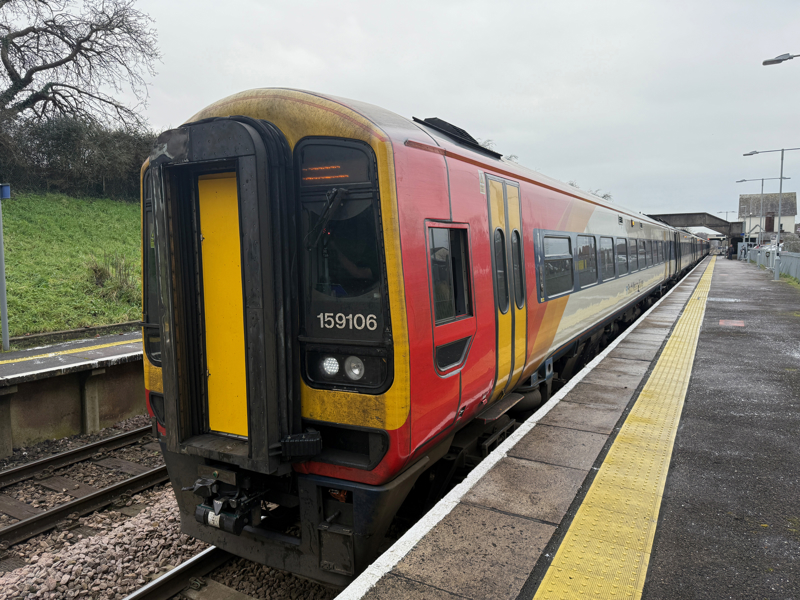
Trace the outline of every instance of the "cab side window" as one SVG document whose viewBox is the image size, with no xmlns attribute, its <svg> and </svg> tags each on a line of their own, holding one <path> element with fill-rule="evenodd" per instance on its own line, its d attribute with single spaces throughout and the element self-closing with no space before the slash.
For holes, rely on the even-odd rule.
<svg viewBox="0 0 800 600">
<path fill-rule="evenodd" d="M 159 325 L 159 301 L 156 260 L 152 180 L 149 168 L 145 173 L 143 180 L 143 197 L 144 203 L 143 212 L 144 220 L 142 229 L 143 239 L 143 281 L 144 291 L 143 295 L 144 303 L 143 307 L 144 327 L 144 349 L 151 363 L 157 366 L 161 366 L 161 345 Z"/>
<path fill-rule="evenodd" d="M 467 230 L 433 227 L 430 230 L 430 254 L 435 320 L 437 324 L 472 314 L 469 289 L 469 270 Z"/>
</svg>

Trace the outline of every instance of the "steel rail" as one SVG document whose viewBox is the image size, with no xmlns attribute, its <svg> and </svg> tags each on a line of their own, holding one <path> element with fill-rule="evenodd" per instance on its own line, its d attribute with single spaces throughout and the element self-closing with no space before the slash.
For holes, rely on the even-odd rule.
<svg viewBox="0 0 800 600">
<path fill-rule="evenodd" d="M 76 463 L 90 458 L 100 450 L 114 450 L 134 443 L 145 435 L 152 431 L 152 427 L 146 426 L 79 447 L 71 450 L 0 472 L 0 489 L 21 481 L 32 478 L 37 472 L 49 468 L 58 468 Z"/>
<path fill-rule="evenodd" d="M 231 559 L 233 555 L 212 545 L 202 552 L 172 569 L 165 574 L 147 584 L 138 590 L 125 597 L 124 600 L 166 600 L 179 593 L 191 584 L 191 579 L 204 576 Z"/>
<path fill-rule="evenodd" d="M 83 516 L 108 505 L 124 494 L 135 494 L 168 480 L 169 477 L 165 466 L 161 466 L 96 491 L 88 495 L 57 506 L 4 528 L 0 529 L 0 542 L 4 542 L 9 546 L 18 543 L 55 527 L 58 523 L 74 513 Z"/>
</svg>

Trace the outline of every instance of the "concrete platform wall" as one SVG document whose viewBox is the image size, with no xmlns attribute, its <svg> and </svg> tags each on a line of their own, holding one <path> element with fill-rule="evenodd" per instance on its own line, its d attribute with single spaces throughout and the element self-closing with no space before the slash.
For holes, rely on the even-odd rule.
<svg viewBox="0 0 800 600">
<path fill-rule="evenodd" d="M 145 413 L 145 398 L 142 360 L 133 361 L 101 368 L 25 382 L 0 389 L 0 457 L 9 456 L 14 448 L 24 447 L 46 440 L 84 433 L 93 433 L 124 419 Z"/>
</svg>

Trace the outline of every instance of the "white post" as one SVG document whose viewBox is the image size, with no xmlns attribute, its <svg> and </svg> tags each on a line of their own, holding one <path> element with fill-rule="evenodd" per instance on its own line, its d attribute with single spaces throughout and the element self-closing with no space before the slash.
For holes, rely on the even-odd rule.
<svg viewBox="0 0 800 600">
<path fill-rule="evenodd" d="M 781 233 L 782 194 L 783 171 L 784 161 L 784 148 L 781 151 L 781 163 L 779 187 L 779 202 L 778 219 L 775 255 L 773 263 L 774 271 L 774 280 L 780 280 L 780 258 L 779 253 Z"/>
</svg>

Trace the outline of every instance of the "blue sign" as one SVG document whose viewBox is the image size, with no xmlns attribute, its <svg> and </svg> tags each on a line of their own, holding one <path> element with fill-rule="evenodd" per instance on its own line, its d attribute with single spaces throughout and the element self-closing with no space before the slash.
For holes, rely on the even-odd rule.
<svg viewBox="0 0 800 600">
<path fill-rule="evenodd" d="M 3 200 L 10 199 L 10 184 L 0 184 L 0 200 Z"/>
</svg>

